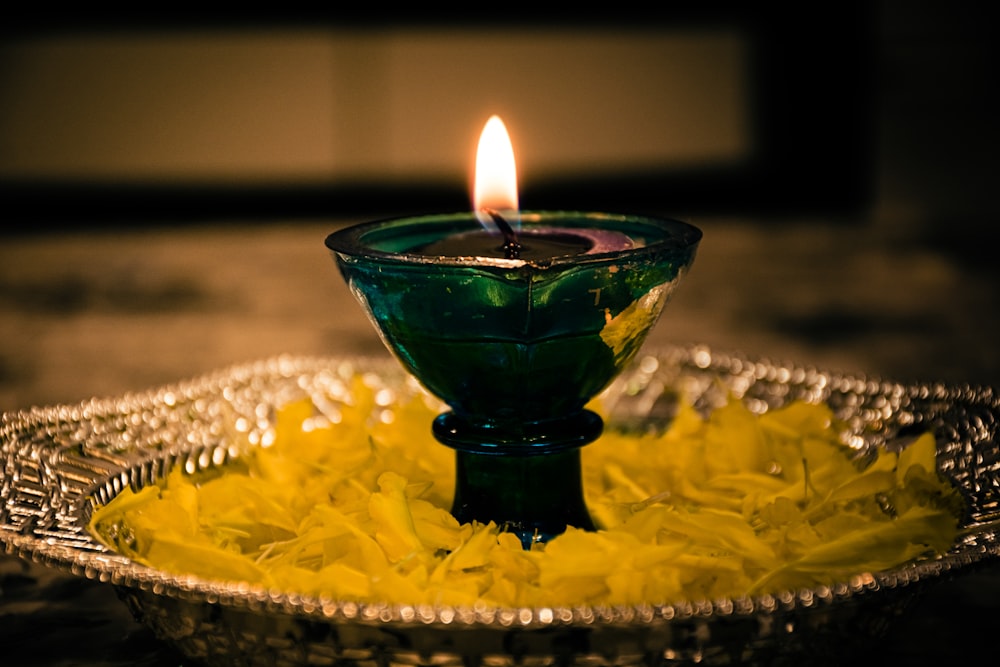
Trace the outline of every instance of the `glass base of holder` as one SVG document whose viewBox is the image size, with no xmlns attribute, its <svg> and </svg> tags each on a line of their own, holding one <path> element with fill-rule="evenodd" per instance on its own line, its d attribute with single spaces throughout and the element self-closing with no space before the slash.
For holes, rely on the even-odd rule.
<svg viewBox="0 0 1000 667">
<path fill-rule="evenodd" d="M 584 410 L 568 418 L 523 425 L 514 430 L 473 425 L 449 412 L 434 420 L 434 435 L 441 443 L 456 449 L 456 482 L 452 514 L 461 522 L 494 522 L 503 529 L 517 534 L 526 550 L 535 543 L 548 541 L 571 526 L 586 530 L 597 529 L 585 505 L 582 481 L 580 448 L 596 439 L 603 430 L 603 422 L 597 414 Z"/>
</svg>

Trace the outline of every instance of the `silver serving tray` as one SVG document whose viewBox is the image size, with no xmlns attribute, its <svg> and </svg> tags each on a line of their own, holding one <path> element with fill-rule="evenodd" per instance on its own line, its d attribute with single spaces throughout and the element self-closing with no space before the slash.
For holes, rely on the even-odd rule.
<svg viewBox="0 0 1000 667">
<path fill-rule="evenodd" d="M 827 402 L 850 427 L 845 435 L 862 455 L 873 448 L 904 446 L 912 434 L 932 428 L 938 440 L 940 469 L 961 490 L 968 504 L 961 537 L 946 555 L 882 572 L 866 572 L 834 585 L 754 597 L 680 601 L 673 604 L 623 607 L 469 608 L 365 604 L 169 574 L 137 564 L 99 544 L 85 528 L 92 511 L 128 486 L 141 487 L 162 477 L 176 465 L 192 472 L 218 466 L 240 455 L 247 433 L 257 437 L 272 427 L 275 406 L 308 395 L 324 401 L 358 372 L 400 396 L 420 390 L 392 359 L 279 357 L 237 367 L 144 393 L 4 414 L 0 423 L 0 541 L 11 554 L 114 586 L 137 619 L 185 654 L 207 665 L 503 665 L 801 664 L 861 650 L 884 632 L 890 619 L 908 607 L 928 583 L 972 569 L 1000 556 L 996 519 L 1000 516 L 1000 401 L 991 388 L 937 384 L 904 384 L 784 364 L 696 347 L 663 348 L 643 355 L 603 395 L 610 414 L 606 428 L 643 428 L 668 424 L 682 395 L 707 413 L 733 392 L 758 413 L 796 399 Z"/>
</svg>

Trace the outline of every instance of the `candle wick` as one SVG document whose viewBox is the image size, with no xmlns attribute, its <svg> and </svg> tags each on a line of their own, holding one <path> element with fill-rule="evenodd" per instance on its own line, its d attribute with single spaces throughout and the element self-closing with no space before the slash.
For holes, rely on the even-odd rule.
<svg viewBox="0 0 1000 667">
<path fill-rule="evenodd" d="M 502 247 L 504 251 L 506 259 L 519 259 L 521 247 L 514 230 L 506 220 L 498 211 L 488 208 L 484 208 L 483 211 L 488 214 L 500 230 L 504 238 L 504 243 Z"/>
</svg>

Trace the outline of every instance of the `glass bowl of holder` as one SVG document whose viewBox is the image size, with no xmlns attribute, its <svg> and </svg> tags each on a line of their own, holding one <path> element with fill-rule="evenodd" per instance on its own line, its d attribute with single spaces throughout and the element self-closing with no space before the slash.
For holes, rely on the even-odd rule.
<svg viewBox="0 0 1000 667">
<path fill-rule="evenodd" d="M 841 374 L 694 346 L 643 351 L 603 395 L 610 429 L 668 424 L 682 396 L 707 413 L 733 393 L 759 412 L 794 400 L 825 401 L 848 425 L 852 439 L 862 448 L 885 447 L 915 430 L 932 429 L 937 437 L 939 469 L 961 490 L 967 504 L 961 537 L 947 554 L 881 572 L 871 572 L 828 586 L 750 597 L 619 607 L 469 608 L 368 604 L 168 574 L 133 562 L 101 545 L 86 530 L 91 511 L 127 487 L 154 483 L 177 465 L 193 472 L 223 465 L 239 453 L 228 430 L 238 418 L 262 433 L 273 426 L 274 408 L 294 399 L 325 396 L 327 387 L 361 373 L 399 396 L 423 390 L 390 358 L 278 357 L 241 365 L 148 392 L 4 414 L 0 423 L 0 541 L 9 553 L 112 586 L 137 619 L 186 655 L 204 665 L 529 665 L 804 664 L 862 649 L 884 634 L 890 619 L 909 608 L 928 584 L 993 561 L 1000 553 L 996 520 L 1000 514 L 1000 400 L 991 388 L 937 384 L 902 384 L 871 377 Z"/>
</svg>

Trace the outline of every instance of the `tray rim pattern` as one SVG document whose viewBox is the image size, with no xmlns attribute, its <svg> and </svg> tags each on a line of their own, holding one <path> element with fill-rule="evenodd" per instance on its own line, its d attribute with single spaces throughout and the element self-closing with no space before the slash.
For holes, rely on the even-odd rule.
<svg viewBox="0 0 1000 667">
<path fill-rule="evenodd" d="M 215 442 L 171 442 L 185 427 L 163 416 L 178 406 L 189 408 L 210 396 L 238 390 L 269 391 L 259 383 L 279 378 L 291 386 L 339 368 L 338 373 L 371 372 L 393 385 L 410 381 L 392 358 L 280 356 L 236 365 L 195 378 L 119 397 L 95 398 L 75 404 L 31 408 L 0 416 L 0 541 L 7 552 L 38 563 L 145 595 L 244 610 L 253 614 L 294 616 L 334 623 L 411 626 L 418 627 L 525 629 L 567 626 L 654 626 L 687 620 L 712 620 L 814 610 L 908 589 L 986 563 L 1000 555 L 1000 537 L 992 522 L 1000 517 L 1000 454 L 996 453 L 1000 400 L 992 387 L 938 383 L 900 383 L 862 375 L 838 373 L 695 345 L 659 348 L 643 352 L 627 375 L 608 390 L 624 397 L 623 383 L 637 383 L 673 363 L 691 373 L 734 378 L 745 399 L 757 384 L 797 388 L 816 398 L 831 392 L 898 406 L 916 402 L 938 405 L 947 413 L 956 407 L 968 428 L 938 446 L 946 461 L 988 457 L 982 478 L 957 465 L 949 471 L 964 491 L 974 493 L 965 533 L 948 554 L 885 571 L 864 573 L 833 585 L 749 597 L 616 607 L 468 608 L 367 603 L 304 596 L 291 592 L 169 574 L 137 564 L 102 546 L 84 530 L 91 502 L 105 502 L 128 484 L 146 484 L 176 464 L 198 469 L 222 463 L 235 452 L 221 450 Z M 93 437 L 95 424 L 103 420 L 118 421 L 127 442 L 120 447 L 76 452 L 79 444 L 63 431 L 72 426 L 78 439 Z M 872 420 L 861 414 L 859 433 L 881 447 L 893 436 L 878 429 L 863 433 Z M 160 419 L 150 433 L 129 433 Z M 642 369 L 649 359 L 657 360 L 651 372 Z M 989 453 L 982 450 L 983 442 L 993 445 Z M 975 443 L 968 440 L 968 432 L 977 434 Z M 636 395 L 652 391 L 647 384 Z M 787 400 L 790 392 L 773 400 Z M 58 479 L 59 490 L 49 488 Z"/>
</svg>

